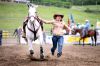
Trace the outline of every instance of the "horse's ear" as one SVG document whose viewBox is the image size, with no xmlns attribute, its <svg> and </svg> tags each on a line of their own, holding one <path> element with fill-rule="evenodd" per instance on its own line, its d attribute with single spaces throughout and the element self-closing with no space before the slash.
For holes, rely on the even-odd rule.
<svg viewBox="0 0 100 66">
<path fill-rule="evenodd" d="M 29 7 L 29 3 L 27 3 L 28 8 Z"/>
<path fill-rule="evenodd" d="M 27 3 L 27 6 L 30 7 L 31 5 L 31 3 Z"/>
</svg>

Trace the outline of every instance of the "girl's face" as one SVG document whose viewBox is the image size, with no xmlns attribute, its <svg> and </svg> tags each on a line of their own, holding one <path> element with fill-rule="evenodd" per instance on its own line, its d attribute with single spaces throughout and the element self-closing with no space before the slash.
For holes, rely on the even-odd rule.
<svg viewBox="0 0 100 66">
<path fill-rule="evenodd" d="M 61 16 L 57 16 L 55 20 L 58 21 L 62 21 L 62 17 Z"/>
</svg>

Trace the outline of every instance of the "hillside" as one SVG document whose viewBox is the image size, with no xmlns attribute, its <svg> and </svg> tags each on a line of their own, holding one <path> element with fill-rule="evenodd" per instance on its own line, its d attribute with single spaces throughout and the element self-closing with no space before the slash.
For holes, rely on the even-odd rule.
<svg viewBox="0 0 100 66">
<path fill-rule="evenodd" d="M 37 10 L 39 16 L 43 18 L 48 20 L 53 19 L 53 17 L 52 19 L 53 14 L 57 13 L 61 13 L 64 14 L 65 18 L 64 16 L 64 20 L 66 23 L 67 24 L 68 17 L 70 16 L 70 13 L 72 13 L 74 17 L 76 23 L 84 23 L 85 21 L 85 19 L 89 19 L 91 22 L 91 23 L 95 25 L 96 24 L 96 20 L 99 19 L 100 21 L 100 13 L 87 13 L 82 10 L 86 9 L 88 7 L 93 8 L 91 7 L 96 8 L 96 6 L 83 6 L 85 7 L 77 6 L 73 6 L 71 9 L 61 8 L 50 6 L 52 7 L 44 6 L 39 5 L 38 9 Z M 26 5 L 27 4 L 23 4 L 9 3 L 0 3 L 0 28 L 3 29 L 12 29 L 16 28 L 20 26 L 22 26 L 22 24 L 24 20 L 27 15 L 28 11 L 28 9 Z M 50 25 L 44 25 L 45 29 L 48 30 L 52 27 L 47 27 Z M 99 5 L 98 8 L 100 7 Z"/>
</svg>

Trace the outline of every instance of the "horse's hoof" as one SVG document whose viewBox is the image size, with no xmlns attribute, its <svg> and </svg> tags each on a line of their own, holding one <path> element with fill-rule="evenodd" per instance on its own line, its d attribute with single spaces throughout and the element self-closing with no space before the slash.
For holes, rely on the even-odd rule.
<svg viewBox="0 0 100 66">
<path fill-rule="evenodd" d="M 44 56 L 41 56 L 40 59 L 44 59 Z"/>
<path fill-rule="evenodd" d="M 30 55 L 33 55 L 34 54 L 33 50 L 30 50 Z"/>
<path fill-rule="evenodd" d="M 33 50 L 30 50 L 30 56 L 29 54 L 30 60 L 33 60 L 33 54 L 34 54 Z"/>
<path fill-rule="evenodd" d="M 44 59 L 44 55 L 42 53 L 40 56 L 40 59 Z"/>
</svg>

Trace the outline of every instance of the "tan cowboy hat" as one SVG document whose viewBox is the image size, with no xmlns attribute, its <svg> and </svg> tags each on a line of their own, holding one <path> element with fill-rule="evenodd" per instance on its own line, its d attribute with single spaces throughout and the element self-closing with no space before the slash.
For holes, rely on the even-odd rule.
<svg viewBox="0 0 100 66">
<path fill-rule="evenodd" d="M 61 16 L 62 19 L 64 16 L 65 15 L 60 14 L 54 14 L 53 18 L 56 19 L 57 16 Z"/>
</svg>

